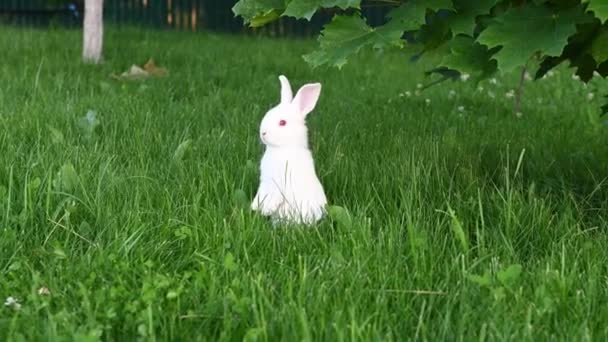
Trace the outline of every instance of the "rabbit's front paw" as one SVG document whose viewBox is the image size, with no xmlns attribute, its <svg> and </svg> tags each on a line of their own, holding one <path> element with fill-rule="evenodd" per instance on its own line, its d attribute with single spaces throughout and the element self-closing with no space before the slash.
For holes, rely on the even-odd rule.
<svg viewBox="0 0 608 342">
<path fill-rule="evenodd" d="M 252 210 L 256 211 L 260 211 L 263 216 L 269 216 L 273 214 L 280 207 L 281 203 L 281 198 L 277 196 L 274 196 L 270 194 L 264 194 L 262 195 L 258 194 L 254 199 L 251 205 Z"/>
</svg>

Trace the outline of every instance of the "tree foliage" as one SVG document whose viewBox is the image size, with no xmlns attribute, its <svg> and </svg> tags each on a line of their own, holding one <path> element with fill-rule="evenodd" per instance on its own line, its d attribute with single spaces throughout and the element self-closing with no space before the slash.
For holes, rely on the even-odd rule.
<svg viewBox="0 0 608 342">
<path fill-rule="evenodd" d="M 368 0 L 241 0 L 233 7 L 233 11 L 252 27 L 261 26 L 283 17 L 310 20 L 315 13 L 329 9 L 335 13 L 331 21 L 323 29 L 318 39 L 319 48 L 303 57 L 313 67 L 328 65 L 340 68 L 346 64 L 349 57 L 356 54 L 363 48 L 384 49 L 392 47 L 432 61 L 435 65 L 427 74 L 457 75 L 467 73 L 478 82 L 498 72 L 509 72 L 535 65 L 537 80 L 559 64 L 566 62 L 573 68 L 582 81 L 587 82 L 594 76 L 608 77 L 608 0 Z M 390 6 L 384 25 L 371 27 L 361 14 L 361 6 L 380 5 Z M 608 104 L 601 110 L 608 114 Z"/>
</svg>

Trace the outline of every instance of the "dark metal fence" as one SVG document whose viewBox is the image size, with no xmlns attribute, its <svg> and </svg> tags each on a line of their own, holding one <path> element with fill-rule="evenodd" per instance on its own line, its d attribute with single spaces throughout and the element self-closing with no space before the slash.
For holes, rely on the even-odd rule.
<svg viewBox="0 0 608 342">
<path fill-rule="evenodd" d="M 285 18 L 261 28 L 253 29 L 244 26 L 242 20 L 234 16 L 231 9 L 238 0 L 104 0 L 104 20 L 108 23 L 119 25 L 141 26 L 189 31 L 210 30 L 239 33 L 262 34 L 276 36 L 307 36 L 316 34 L 331 17 L 331 12 L 319 13 L 310 21 Z M 79 27 L 82 23 L 84 0 L 0 0 L 0 23 L 31 26 L 56 26 Z M 370 24 L 374 25 L 382 23 L 386 9 L 380 8 L 364 8 L 363 12 Z"/>
</svg>

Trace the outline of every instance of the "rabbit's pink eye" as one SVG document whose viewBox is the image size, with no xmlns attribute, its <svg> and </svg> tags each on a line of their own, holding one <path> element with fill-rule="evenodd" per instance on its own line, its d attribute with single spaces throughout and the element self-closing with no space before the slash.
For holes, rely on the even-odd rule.
<svg viewBox="0 0 608 342">
<path fill-rule="evenodd" d="M 279 126 L 285 126 L 286 125 L 286 121 L 284 120 L 280 120 L 279 122 Z"/>
</svg>

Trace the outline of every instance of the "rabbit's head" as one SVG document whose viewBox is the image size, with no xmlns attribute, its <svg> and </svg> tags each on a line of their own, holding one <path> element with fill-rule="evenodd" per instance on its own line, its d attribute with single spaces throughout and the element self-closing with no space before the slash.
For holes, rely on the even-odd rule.
<svg viewBox="0 0 608 342">
<path fill-rule="evenodd" d="M 301 87 L 294 98 L 288 79 L 282 75 L 279 78 L 281 86 L 281 99 L 279 104 L 267 112 L 262 121 L 260 127 L 260 138 L 265 145 L 275 147 L 301 147 L 308 148 L 308 142 L 307 129 L 305 121 L 306 117 L 314 108 L 320 95 L 321 87 L 320 83 L 307 84 Z"/>
</svg>

